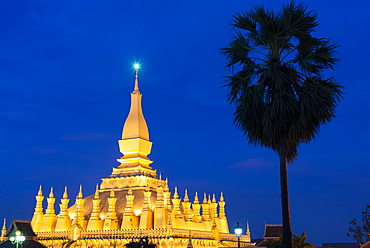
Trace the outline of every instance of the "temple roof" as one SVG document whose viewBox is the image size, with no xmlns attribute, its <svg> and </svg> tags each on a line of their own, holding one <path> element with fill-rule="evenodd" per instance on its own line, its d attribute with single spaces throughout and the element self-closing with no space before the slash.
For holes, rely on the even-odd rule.
<svg viewBox="0 0 370 248">
<path fill-rule="evenodd" d="M 283 232 L 283 226 L 280 224 L 265 224 L 264 238 L 267 239 L 273 239 L 280 238 Z"/>
<path fill-rule="evenodd" d="M 36 235 L 33 230 L 31 226 L 31 222 L 29 221 L 17 220 L 13 220 L 11 225 L 8 231 L 5 235 L 5 237 L 8 237 L 18 230 L 26 237 L 35 237 Z"/>
<path fill-rule="evenodd" d="M 21 243 L 21 247 L 26 248 L 45 248 L 47 247 L 38 242 L 33 239 L 37 236 L 36 235 L 31 226 L 31 222 L 29 221 L 17 220 L 13 220 L 13 221 L 8 231 L 5 236 L 6 237 L 13 236 L 16 230 L 21 232 L 23 236 L 25 236 L 26 240 Z M 0 244 L 0 248 L 14 248 L 15 246 L 16 245 L 11 242 L 12 241 L 6 240 L 1 243 Z"/>
</svg>

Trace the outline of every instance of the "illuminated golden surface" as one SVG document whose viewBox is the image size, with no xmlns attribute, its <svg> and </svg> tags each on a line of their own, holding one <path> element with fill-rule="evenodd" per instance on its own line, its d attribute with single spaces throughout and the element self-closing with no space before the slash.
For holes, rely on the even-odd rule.
<svg viewBox="0 0 370 248">
<path fill-rule="evenodd" d="M 141 104 L 142 96 L 139 90 L 137 69 L 136 71 L 134 90 L 131 94 L 131 107 L 122 132 L 122 139 L 118 141 L 120 151 L 124 156 L 118 159 L 120 166 L 114 168 L 109 178 L 102 178 L 102 182 L 93 195 L 83 197 L 82 185 L 73 205 L 68 208 L 69 199 L 66 188 L 61 200 L 59 214 L 55 215 L 54 204 L 55 200 L 52 190 L 47 199 L 48 204 L 45 214 L 42 208 L 43 197 L 41 186 L 36 197 L 36 205 L 31 224 L 38 235 L 38 240 L 47 246 L 58 247 L 62 248 L 66 245 L 88 247 L 113 247 L 120 246 L 140 237 L 147 237 L 159 247 L 187 247 L 189 234 L 191 229 L 193 247 L 217 247 L 236 246 L 237 239 L 234 234 L 230 235 L 225 210 L 225 202 L 221 192 L 218 202 L 216 196 L 204 194 L 202 204 L 198 198 L 198 194 L 190 197 L 186 190 L 182 201 L 175 187 L 173 195 L 168 186 L 168 181 L 158 177 L 156 171 L 149 166 L 152 162 L 147 156 L 151 153 L 152 144 L 149 140 L 149 133 L 143 113 Z M 249 232 L 241 238 L 242 246 L 250 245 Z"/>
</svg>

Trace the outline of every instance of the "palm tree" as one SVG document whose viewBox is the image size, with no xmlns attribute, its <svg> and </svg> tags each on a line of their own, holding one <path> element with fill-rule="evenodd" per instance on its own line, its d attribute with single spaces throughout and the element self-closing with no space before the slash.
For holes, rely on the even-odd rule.
<svg viewBox="0 0 370 248">
<path fill-rule="evenodd" d="M 293 235 L 293 247 L 296 248 L 314 248 L 314 244 L 309 242 L 306 242 L 307 237 L 306 232 L 305 230 L 304 232 L 302 232 L 301 236 L 294 234 Z"/>
<path fill-rule="evenodd" d="M 292 247 L 295 248 L 314 248 L 314 244 L 306 241 L 307 237 L 306 232 L 305 230 L 300 236 L 296 234 L 293 234 Z M 282 238 L 282 236 L 281 235 L 279 239 L 268 239 L 267 242 L 267 248 L 279 248 L 283 247 Z"/>
<path fill-rule="evenodd" d="M 293 0 L 276 13 L 261 6 L 256 6 L 248 12 L 235 14 L 232 21 L 236 34 L 231 41 L 230 46 L 221 50 L 228 60 L 227 67 L 238 71 L 232 76 L 227 76 L 228 80 L 224 87 L 229 87 L 228 102 L 237 106 L 234 115 L 234 123 L 236 127 L 243 131 L 249 143 L 273 149 L 278 154 L 280 161 L 280 176 L 283 230 L 283 248 L 292 247 L 292 232 L 290 220 L 290 211 L 288 191 L 288 171 L 287 164 L 292 162 L 297 158 L 299 145 L 311 141 L 318 133 L 321 125 L 331 121 L 335 116 L 335 108 L 342 97 L 341 87 L 331 78 L 327 78 L 322 74 L 327 69 L 333 69 L 337 63 L 336 52 L 337 45 L 331 43 L 329 39 L 312 37 L 313 30 L 318 26 L 317 15 L 301 4 L 296 4 Z"/>
</svg>

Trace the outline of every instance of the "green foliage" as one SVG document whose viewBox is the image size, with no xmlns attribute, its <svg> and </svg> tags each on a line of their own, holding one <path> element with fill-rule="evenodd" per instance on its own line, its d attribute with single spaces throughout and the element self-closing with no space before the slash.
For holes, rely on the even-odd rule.
<svg viewBox="0 0 370 248">
<path fill-rule="evenodd" d="M 365 243 L 370 240 L 370 235 L 369 237 L 370 231 L 370 205 L 366 205 L 366 206 L 365 210 L 361 212 L 362 216 L 362 223 L 358 223 L 357 219 L 353 219 L 347 224 L 351 225 L 349 226 L 347 236 L 351 237 L 361 244 Z"/>
<path fill-rule="evenodd" d="M 314 248 L 314 244 L 306 241 L 307 237 L 306 232 L 305 230 L 300 236 L 295 234 L 293 234 L 293 238 L 292 245 L 293 248 Z M 283 247 L 282 239 L 281 237 L 277 240 L 275 240 L 271 239 L 267 240 L 267 248 L 279 248 Z"/>
<path fill-rule="evenodd" d="M 282 238 L 281 236 L 280 238 L 276 240 L 274 239 L 268 239 L 267 242 L 267 248 L 281 248 L 283 247 Z"/>
<path fill-rule="evenodd" d="M 155 248 L 156 246 L 156 244 L 151 244 L 149 243 L 149 239 L 147 238 L 142 238 L 137 242 L 133 241 L 125 245 L 126 248 Z"/>
<path fill-rule="evenodd" d="M 293 234 L 293 247 L 296 248 L 314 248 L 314 244 L 309 242 L 306 242 L 307 237 L 306 232 L 305 230 L 300 236 L 295 234 Z"/>
<path fill-rule="evenodd" d="M 228 102 L 236 105 L 234 124 L 242 130 L 250 143 L 270 148 L 291 162 L 297 157 L 299 144 L 303 142 L 308 142 L 316 136 L 319 130 L 319 126 L 332 120 L 335 116 L 335 108 L 342 95 L 341 88 L 333 78 L 325 78 L 323 72 L 327 69 L 333 69 L 339 60 L 335 57 L 337 45 L 331 43 L 329 39 L 313 37 L 312 33 L 318 25 L 317 15 L 301 4 L 296 5 L 293 1 L 289 4 L 284 6 L 280 12 L 276 13 L 266 9 L 262 6 L 257 6 L 248 12 L 234 15 L 232 22 L 236 32 L 229 47 L 221 49 L 221 53 L 228 59 L 227 66 L 234 70 L 238 70 L 233 76 L 229 76 L 227 82 L 224 86 L 229 88 Z"/>
</svg>

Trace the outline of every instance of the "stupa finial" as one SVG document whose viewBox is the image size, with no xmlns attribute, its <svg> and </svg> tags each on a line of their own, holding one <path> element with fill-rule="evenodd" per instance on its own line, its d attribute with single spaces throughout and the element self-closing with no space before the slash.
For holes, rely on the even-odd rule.
<svg viewBox="0 0 370 248">
<path fill-rule="evenodd" d="M 136 63 L 134 64 L 135 74 L 135 80 L 134 89 L 133 93 L 140 93 L 139 89 L 138 80 L 138 70 L 140 66 L 138 63 Z"/>
<path fill-rule="evenodd" d="M 212 199 L 212 203 L 215 203 L 216 202 L 216 198 L 214 193 Z"/>
<path fill-rule="evenodd" d="M 79 192 L 77 196 L 77 198 L 82 199 L 83 198 L 82 189 L 82 184 L 80 184 Z"/>
<path fill-rule="evenodd" d="M 179 198 L 177 190 L 177 187 L 175 187 L 174 193 L 173 197 L 176 199 L 178 199 Z"/>
<path fill-rule="evenodd" d="M 96 189 L 94 195 L 94 199 L 98 199 L 99 197 L 99 188 L 97 183 L 96 185 Z"/>
<path fill-rule="evenodd" d="M 223 192 L 221 190 L 220 198 L 220 202 L 224 202 Z"/>
<path fill-rule="evenodd" d="M 51 187 L 50 194 L 49 193 L 49 198 L 54 198 L 53 187 Z"/>
<path fill-rule="evenodd" d="M 67 199 L 68 198 L 67 187 L 66 185 L 64 191 L 63 195 L 63 199 Z"/>
<path fill-rule="evenodd" d="M 205 192 L 204 193 L 203 204 L 207 204 L 207 196 Z"/>
<path fill-rule="evenodd" d="M 3 226 L 1 232 L 1 237 L 4 237 L 6 233 L 6 218 L 4 218 Z"/>
<path fill-rule="evenodd" d="M 42 186 L 40 185 L 38 193 L 38 196 L 42 196 Z"/>
<path fill-rule="evenodd" d="M 188 193 L 187 189 L 185 189 L 184 202 L 189 202 Z"/>
<path fill-rule="evenodd" d="M 198 192 L 195 192 L 194 203 L 194 204 L 198 204 L 199 203 Z"/>
</svg>

